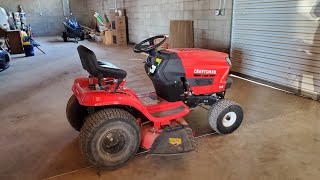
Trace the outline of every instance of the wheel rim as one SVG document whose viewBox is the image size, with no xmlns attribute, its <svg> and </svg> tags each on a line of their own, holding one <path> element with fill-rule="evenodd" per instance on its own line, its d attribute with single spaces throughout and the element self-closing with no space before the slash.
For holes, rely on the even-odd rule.
<svg viewBox="0 0 320 180">
<path fill-rule="evenodd" d="M 100 146 L 103 152 L 109 155 L 115 155 L 120 153 L 125 149 L 126 145 L 126 136 L 124 132 L 120 130 L 111 130 L 105 134 L 100 142 Z"/>
<path fill-rule="evenodd" d="M 230 127 L 236 122 L 237 118 L 237 114 L 234 112 L 230 112 L 226 114 L 223 118 L 222 122 L 223 126 L 228 127 Z"/>
</svg>

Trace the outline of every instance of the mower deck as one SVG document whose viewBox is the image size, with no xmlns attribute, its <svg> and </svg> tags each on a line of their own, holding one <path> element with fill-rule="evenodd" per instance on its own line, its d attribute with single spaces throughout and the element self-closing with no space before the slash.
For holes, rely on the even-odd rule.
<svg viewBox="0 0 320 180">
<path fill-rule="evenodd" d="M 169 125 L 164 128 L 160 129 L 155 128 L 151 122 L 145 123 L 141 126 L 141 148 L 140 153 L 148 150 L 150 154 L 157 155 L 174 155 L 189 152 L 195 150 L 196 144 L 194 138 L 194 134 L 191 128 L 189 127 L 187 122 L 182 118 L 177 118 L 179 119 L 172 120 Z"/>
</svg>

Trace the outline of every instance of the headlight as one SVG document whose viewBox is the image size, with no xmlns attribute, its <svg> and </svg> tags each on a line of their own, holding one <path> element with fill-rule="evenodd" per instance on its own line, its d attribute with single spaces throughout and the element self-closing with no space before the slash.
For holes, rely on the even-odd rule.
<svg viewBox="0 0 320 180">
<path fill-rule="evenodd" d="M 229 57 L 227 57 L 226 60 L 230 67 L 232 67 L 232 65 L 231 61 Z"/>
</svg>

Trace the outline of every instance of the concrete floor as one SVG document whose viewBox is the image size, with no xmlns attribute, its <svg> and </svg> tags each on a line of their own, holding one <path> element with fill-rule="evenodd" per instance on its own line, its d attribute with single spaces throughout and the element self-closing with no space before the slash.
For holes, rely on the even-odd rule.
<svg viewBox="0 0 320 180">
<path fill-rule="evenodd" d="M 0 118 L 1 122 L 0 139 L 0 179 L 41 179 L 45 178 L 56 179 L 166 179 L 293 179 L 320 179 L 320 139 L 319 102 L 314 101 L 235 78 L 233 88 L 227 93 L 227 97 L 241 104 L 245 112 L 245 117 L 242 126 L 233 134 L 226 136 L 215 135 L 198 139 L 199 152 L 194 152 L 183 156 L 171 157 L 149 157 L 147 160 L 145 155 L 137 156 L 121 169 L 103 172 L 99 175 L 83 158 L 78 147 L 78 132 L 74 131 L 68 124 L 65 115 L 65 105 L 72 92 L 70 90 L 74 77 L 87 74 L 82 68 L 76 51 L 77 43 L 62 43 L 60 38 L 56 37 L 38 39 L 46 53 L 45 56 L 36 50 L 36 57 L 26 58 L 22 55 L 14 56 L 9 69 L 0 73 Z M 140 93 L 153 90 L 143 71 L 142 56 L 132 52 L 131 48 L 113 48 L 85 41 L 78 44 L 84 44 L 93 49 L 99 57 L 105 59 L 128 71 L 128 86 Z M 205 120 L 206 113 L 196 109 L 185 119 Z"/>
</svg>

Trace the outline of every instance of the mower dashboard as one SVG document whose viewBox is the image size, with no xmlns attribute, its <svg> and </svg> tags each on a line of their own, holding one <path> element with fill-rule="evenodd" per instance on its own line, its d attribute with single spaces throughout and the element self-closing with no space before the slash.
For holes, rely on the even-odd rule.
<svg viewBox="0 0 320 180">
<path fill-rule="evenodd" d="M 177 59 L 179 58 L 177 54 L 176 53 L 165 50 L 159 50 L 161 51 L 157 51 L 157 53 L 153 55 L 149 55 L 145 64 L 145 69 L 148 75 L 150 76 L 154 76 L 157 71 L 162 63 L 165 61 L 167 62 L 168 61 L 172 59 Z"/>
<path fill-rule="evenodd" d="M 146 69 L 147 74 L 153 76 L 160 65 L 164 59 L 168 59 L 168 57 L 165 51 L 166 50 L 161 50 L 163 51 L 157 51 L 157 53 L 153 55 L 149 55 L 146 62 L 145 67 L 145 71 Z"/>
</svg>

